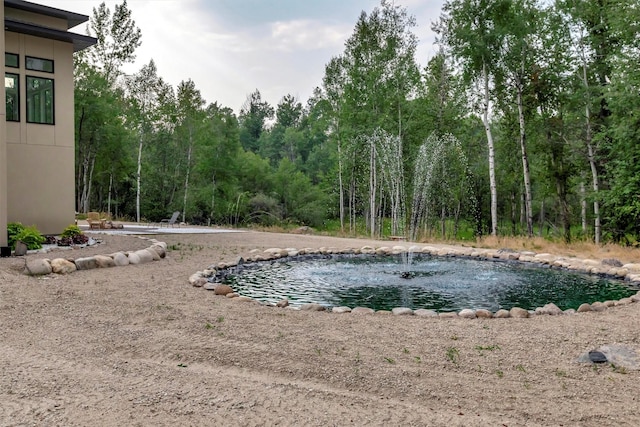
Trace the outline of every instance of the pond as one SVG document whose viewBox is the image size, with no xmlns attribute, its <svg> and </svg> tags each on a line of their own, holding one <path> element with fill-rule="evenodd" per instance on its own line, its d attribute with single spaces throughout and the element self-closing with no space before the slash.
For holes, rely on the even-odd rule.
<svg viewBox="0 0 640 427">
<path fill-rule="evenodd" d="M 562 309 L 577 308 L 583 303 L 620 299 L 635 294 L 639 289 L 623 281 L 515 262 L 502 262 L 454 257 L 440 257 L 418 254 L 411 260 L 405 254 L 394 256 L 355 255 L 318 256 L 252 264 L 230 273 L 222 280 L 240 294 L 262 301 L 274 303 L 286 298 L 295 307 L 309 302 L 328 306 L 368 307 L 377 310 L 389 310 L 395 307 L 422 308 L 443 312 L 456 311 L 467 308 L 494 311 L 519 307 L 531 310 L 552 302 Z"/>
</svg>

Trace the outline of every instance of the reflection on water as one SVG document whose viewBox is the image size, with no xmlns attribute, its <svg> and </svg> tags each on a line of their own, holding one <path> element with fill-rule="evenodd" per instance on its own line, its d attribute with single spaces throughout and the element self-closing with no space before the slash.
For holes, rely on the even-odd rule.
<svg viewBox="0 0 640 427">
<path fill-rule="evenodd" d="M 287 297 L 293 306 L 312 302 L 330 306 L 368 307 L 378 310 L 388 310 L 395 307 L 424 308 L 440 311 L 458 311 L 464 308 L 484 308 L 495 312 L 499 309 L 509 309 L 515 306 L 531 309 L 553 302 L 562 309 L 575 308 L 586 302 L 616 300 L 633 294 L 638 290 L 623 282 L 548 268 L 544 269 L 517 263 L 496 262 L 471 259 L 416 256 L 409 267 L 403 264 L 402 257 L 363 256 L 337 256 L 320 259 L 287 261 L 259 264 L 227 276 L 225 282 L 233 287 L 236 292 L 262 301 L 275 302 Z M 411 278 L 403 278 L 402 273 L 411 271 Z"/>
</svg>

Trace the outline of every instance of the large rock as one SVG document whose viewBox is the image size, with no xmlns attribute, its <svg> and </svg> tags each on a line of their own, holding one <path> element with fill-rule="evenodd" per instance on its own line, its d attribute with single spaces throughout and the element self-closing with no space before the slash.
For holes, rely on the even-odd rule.
<svg viewBox="0 0 640 427">
<path fill-rule="evenodd" d="M 115 267 L 115 263 L 113 259 L 111 257 L 103 255 L 95 255 L 94 257 L 99 268 L 106 268 Z"/>
<path fill-rule="evenodd" d="M 597 301 L 591 304 L 591 310 L 594 311 L 599 312 L 604 311 L 608 308 L 607 307 L 604 303 Z"/>
<path fill-rule="evenodd" d="M 325 311 L 326 307 L 316 303 L 310 303 L 306 304 L 303 304 L 300 308 L 300 310 L 305 311 Z"/>
<path fill-rule="evenodd" d="M 52 273 L 52 269 L 49 259 L 34 259 L 26 262 L 25 268 L 25 274 L 29 275 L 34 276 L 46 275 Z"/>
<path fill-rule="evenodd" d="M 138 255 L 141 264 L 146 263 L 152 262 L 154 259 L 153 255 L 150 251 L 146 249 L 142 249 L 142 250 L 135 251 L 135 254 Z"/>
<path fill-rule="evenodd" d="M 535 313 L 541 315 L 558 315 L 563 314 L 562 310 L 553 303 L 549 303 L 545 305 L 546 306 L 536 308 Z"/>
<path fill-rule="evenodd" d="M 510 313 L 509 311 L 504 309 L 499 309 L 494 315 L 495 318 L 511 318 Z"/>
<path fill-rule="evenodd" d="M 140 258 L 136 253 L 132 252 L 131 252 L 127 254 L 128 259 L 130 264 L 135 265 L 140 264 Z"/>
<path fill-rule="evenodd" d="M 166 250 L 164 246 L 157 244 L 153 244 L 150 249 L 153 249 L 158 255 L 162 259 L 166 257 Z"/>
<path fill-rule="evenodd" d="M 94 269 L 98 267 L 98 264 L 95 258 L 96 257 L 82 257 L 75 260 L 75 263 L 78 270 L 85 270 Z"/>
<path fill-rule="evenodd" d="M 522 308 L 518 307 L 512 307 L 510 311 L 510 317 L 515 318 L 528 318 L 530 313 L 526 310 Z"/>
<path fill-rule="evenodd" d="M 19 240 L 15 242 L 14 256 L 23 256 L 27 254 L 28 250 L 28 249 L 27 245 L 23 242 Z"/>
<path fill-rule="evenodd" d="M 493 317 L 493 313 L 491 311 L 484 309 L 477 309 L 475 312 L 476 317 L 479 318 L 487 318 L 485 319 L 491 318 Z"/>
<path fill-rule="evenodd" d="M 157 261 L 161 259 L 161 258 L 156 250 L 152 247 L 146 248 L 145 250 L 149 252 L 151 254 L 153 261 Z"/>
<path fill-rule="evenodd" d="M 349 313 L 351 312 L 351 308 L 346 306 L 340 306 L 338 307 L 333 307 L 332 309 L 332 313 L 336 313 L 340 314 L 345 313 Z"/>
<path fill-rule="evenodd" d="M 66 259 L 60 258 L 56 258 L 51 261 L 52 272 L 58 274 L 69 274 L 77 270 L 76 264 L 73 262 Z"/>
<path fill-rule="evenodd" d="M 374 314 L 375 312 L 376 311 L 372 309 L 367 307 L 356 307 L 352 309 L 351 313 L 354 314 L 361 314 L 359 315 L 366 314 Z"/>
<path fill-rule="evenodd" d="M 223 284 L 219 284 L 219 285 L 215 287 L 214 292 L 215 295 L 225 295 L 225 296 L 231 293 L 233 293 L 233 289 L 228 285 Z"/>
<path fill-rule="evenodd" d="M 277 307 L 284 308 L 288 306 L 289 306 L 289 300 L 285 298 L 277 302 L 276 305 Z"/>
<path fill-rule="evenodd" d="M 474 310 L 470 309 L 462 309 L 458 314 L 458 316 L 463 318 L 472 319 L 476 318 L 476 313 Z"/>
<path fill-rule="evenodd" d="M 392 314 L 397 316 L 402 315 L 413 315 L 414 313 L 415 312 L 411 309 L 406 307 L 396 307 L 392 309 Z"/>
<path fill-rule="evenodd" d="M 422 309 L 417 309 L 414 311 L 414 315 L 421 317 L 438 317 L 438 313 L 436 311 L 427 309 L 424 309 L 420 308 Z"/>
<path fill-rule="evenodd" d="M 125 266 L 129 265 L 130 262 L 128 257 L 122 252 L 117 252 L 112 255 L 114 262 L 116 266 Z"/>
<path fill-rule="evenodd" d="M 440 312 L 439 314 L 439 318 L 445 319 L 449 319 L 458 318 L 458 313 L 456 312 Z"/>
<path fill-rule="evenodd" d="M 580 305 L 577 310 L 578 313 L 588 312 L 592 311 L 591 306 L 591 305 L 587 303 L 584 303 Z"/>
</svg>

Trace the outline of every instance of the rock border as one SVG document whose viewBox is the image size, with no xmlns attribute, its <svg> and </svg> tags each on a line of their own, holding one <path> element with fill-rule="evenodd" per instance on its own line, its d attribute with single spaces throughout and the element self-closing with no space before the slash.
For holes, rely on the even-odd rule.
<svg viewBox="0 0 640 427">
<path fill-rule="evenodd" d="M 150 241 L 152 245 L 147 248 L 134 251 L 125 251 L 102 255 L 97 255 L 86 257 L 81 257 L 76 259 L 68 258 L 61 258 L 50 259 L 46 258 L 27 260 L 25 265 L 24 274 L 32 276 L 38 276 L 47 275 L 52 273 L 59 274 L 69 274 L 79 270 L 84 270 L 141 264 L 159 260 L 166 257 L 167 243 L 151 238 L 136 236 L 141 239 Z"/>
<path fill-rule="evenodd" d="M 361 254 L 394 255 L 417 253 L 445 257 L 457 257 L 473 259 L 511 261 L 537 265 L 542 268 L 554 268 L 628 281 L 640 287 L 640 263 L 623 264 L 614 259 L 595 260 L 558 256 L 547 253 L 538 253 L 527 251 L 520 252 L 507 249 L 483 249 L 471 247 L 439 247 L 428 245 L 415 245 L 408 247 L 399 245 L 375 247 L 366 245 L 360 248 L 348 248 L 344 249 L 328 247 L 299 249 L 293 248 L 270 248 L 263 251 L 255 249 L 250 252 L 252 255 L 246 258 L 239 257 L 235 262 L 220 262 L 191 275 L 188 280 L 191 285 L 213 291 L 217 295 L 222 295 L 235 301 L 252 302 L 267 306 L 295 309 L 306 311 L 327 311 L 327 307 L 316 303 L 306 304 L 299 307 L 291 307 L 286 299 L 275 304 L 263 302 L 235 293 L 229 285 L 213 282 L 222 273 L 243 264 L 265 262 L 285 258 L 294 258 L 303 255 L 338 255 Z M 501 309 L 494 313 L 484 309 L 464 309 L 458 312 L 438 312 L 426 309 L 412 309 L 405 307 L 397 307 L 390 310 L 375 310 L 365 307 L 332 307 L 331 312 L 371 315 L 376 314 L 384 315 L 389 314 L 397 316 L 410 315 L 421 317 L 449 319 L 448 318 L 479 319 L 502 318 L 528 318 L 538 315 L 568 315 L 587 312 L 600 312 L 612 307 L 640 302 L 640 289 L 635 295 L 615 301 L 597 301 L 591 304 L 584 303 L 576 310 L 572 309 L 562 310 L 551 302 L 534 310 L 527 310 L 516 306 L 508 310 Z"/>
</svg>

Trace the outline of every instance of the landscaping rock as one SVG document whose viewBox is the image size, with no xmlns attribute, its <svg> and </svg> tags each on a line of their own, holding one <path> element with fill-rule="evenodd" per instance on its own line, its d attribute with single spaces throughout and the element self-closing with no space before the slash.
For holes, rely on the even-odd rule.
<svg viewBox="0 0 640 427">
<path fill-rule="evenodd" d="M 130 262 L 128 257 L 122 252 L 117 252 L 112 255 L 114 262 L 116 266 L 125 266 L 129 265 Z"/>
<path fill-rule="evenodd" d="M 309 303 L 307 304 L 303 304 L 300 308 L 300 310 L 305 311 L 325 311 L 326 309 L 327 308 L 319 304 L 313 303 Z"/>
<path fill-rule="evenodd" d="M 157 261 L 161 259 L 161 258 L 154 248 L 152 247 L 151 247 L 144 249 L 150 253 L 153 259 L 153 261 Z"/>
<path fill-rule="evenodd" d="M 352 308 L 344 306 L 339 306 L 341 307 L 333 307 L 332 309 L 332 313 L 336 313 L 340 314 L 345 313 L 350 313 Z"/>
<path fill-rule="evenodd" d="M 130 264 L 136 265 L 141 263 L 139 255 L 133 252 L 131 252 L 127 254 L 128 259 Z"/>
<path fill-rule="evenodd" d="M 49 259 L 33 259 L 35 260 L 30 260 L 26 262 L 25 269 L 25 274 L 33 276 L 47 275 L 52 273 L 52 269 Z"/>
<path fill-rule="evenodd" d="M 391 312 L 392 314 L 397 316 L 404 315 L 413 315 L 414 313 L 415 312 L 411 309 L 406 307 L 394 307 Z"/>
<path fill-rule="evenodd" d="M 442 312 L 438 314 L 439 318 L 444 319 L 451 319 L 459 317 L 457 312 Z"/>
<path fill-rule="evenodd" d="M 478 309 L 474 311 L 477 318 L 484 318 L 488 319 L 493 317 L 493 313 L 491 311 L 484 309 Z"/>
<path fill-rule="evenodd" d="M 552 303 L 549 303 L 545 305 L 546 306 L 536 308 L 535 313 L 541 315 L 559 315 L 563 313 L 561 309 L 556 305 Z"/>
<path fill-rule="evenodd" d="M 470 319 L 475 319 L 476 317 L 476 313 L 474 310 L 470 309 L 462 309 L 458 314 L 459 317 Z"/>
<path fill-rule="evenodd" d="M 229 286 L 224 284 L 219 284 L 215 287 L 214 292 L 214 294 L 217 295 L 225 295 L 225 296 L 231 293 L 233 293 L 233 289 Z"/>
<path fill-rule="evenodd" d="M 512 307 L 510 311 L 510 317 L 515 318 L 528 318 L 530 313 L 526 310 L 519 307 Z"/>
<path fill-rule="evenodd" d="M 111 257 L 103 255 L 95 255 L 94 258 L 96 261 L 98 268 L 106 268 L 115 267 L 115 263 L 113 259 Z"/>
<path fill-rule="evenodd" d="M 591 305 L 587 303 L 582 303 L 577 310 L 578 314 L 579 313 L 589 312 L 592 311 Z"/>
<path fill-rule="evenodd" d="M 591 304 L 591 310 L 594 311 L 599 312 L 604 311 L 608 308 L 607 307 L 604 303 L 598 301 Z"/>
<path fill-rule="evenodd" d="M 511 317 L 509 311 L 504 309 L 500 309 L 494 314 L 494 318 L 507 318 Z"/>
<path fill-rule="evenodd" d="M 76 264 L 66 259 L 61 258 L 57 258 L 53 260 L 52 259 L 51 264 L 52 272 L 58 274 L 69 274 L 77 270 Z"/>
<path fill-rule="evenodd" d="M 283 308 L 289 306 L 289 302 L 288 299 L 285 299 L 278 301 L 276 304 L 277 307 Z"/>
<path fill-rule="evenodd" d="M 150 251 L 146 249 L 142 249 L 134 252 L 138 256 L 140 260 L 140 264 L 152 262 L 154 259 L 153 255 Z"/>
<path fill-rule="evenodd" d="M 367 307 L 356 307 L 352 309 L 351 313 L 354 314 L 374 314 L 375 312 L 376 311 L 372 309 Z"/>
<path fill-rule="evenodd" d="M 414 315 L 421 317 L 438 317 L 438 313 L 436 311 L 427 309 L 418 309 L 414 311 Z"/>
<path fill-rule="evenodd" d="M 75 264 L 78 270 L 85 270 L 94 269 L 98 267 L 98 263 L 94 257 L 82 257 L 84 258 L 79 258 L 75 260 Z"/>
<path fill-rule="evenodd" d="M 27 254 L 28 250 L 28 249 L 27 245 L 23 242 L 19 240 L 15 242 L 15 246 L 14 255 L 17 256 L 23 256 Z"/>
</svg>

